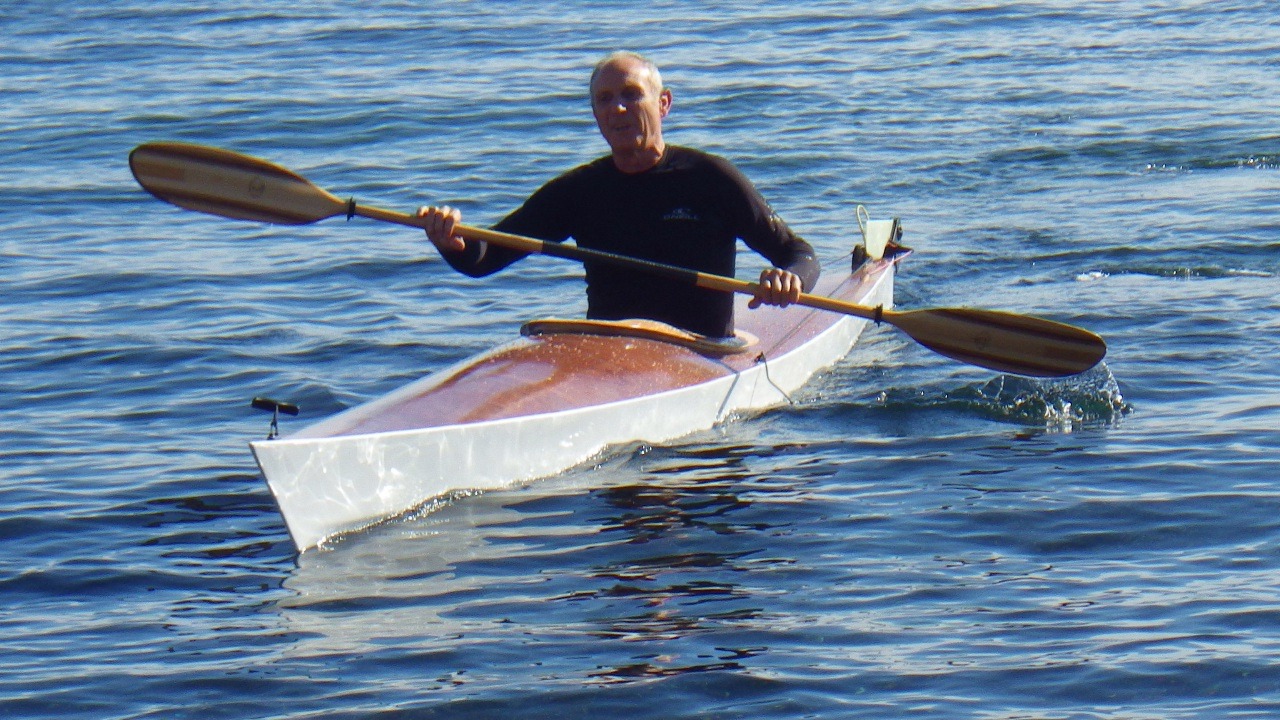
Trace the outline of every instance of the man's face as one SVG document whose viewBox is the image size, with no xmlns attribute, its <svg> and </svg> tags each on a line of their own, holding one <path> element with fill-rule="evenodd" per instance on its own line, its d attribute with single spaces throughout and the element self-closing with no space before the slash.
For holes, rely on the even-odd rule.
<svg viewBox="0 0 1280 720">
<path fill-rule="evenodd" d="M 649 149 L 658 149 L 661 144 L 661 121 L 670 109 L 671 95 L 669 91 L 655 89 L 652 74 L 643 63 L 622 59 L 608 64 L 598 72 L 591 88 L 591 98 L 593 111 L 599 130 L 615 153 L 626 153 Z"/>
</svg>

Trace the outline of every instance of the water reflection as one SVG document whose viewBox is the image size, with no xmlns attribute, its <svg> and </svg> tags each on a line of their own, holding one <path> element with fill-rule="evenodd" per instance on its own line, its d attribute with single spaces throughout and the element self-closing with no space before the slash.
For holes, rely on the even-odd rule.
<svg viewBox="0 0 1280 720">
<path fill-rule="evenodd" d="M 763 588 L 749 584 L 752 569 L 794 562 L 770 555 L 762 541 L 780 527 L 757 500 L 775 493 L 794 494 L 788 482 L 760 474 L 750 466 L 767 455 L 758 449 L 693 446 L 681 449 L 641 450 L 592 470 L 519 489 L 464 498 L 349 538 L 325 551 L 304 553 L 285 587 L 293 594 L 278 605 L 296 641 L 288 653 L 294 658 L 409 651 L 422 660 L 424 677 L 453 676 L 464 669 L 472 682 L 490 654 L 514 652 L 533 642 L 545 674 L 609 683 L 741 667 L 744 660 L 767 651 L 737 636 L 760 623 Z M 590 668 L 572 663 L 586 653 L 597 660 Z"/>
<path fill-rule="evenodd" d="M 592 681 L 602 684 L 614 684 L 697 673 L 731 670 L 736 671 L 746 670 L 746 665 L 739 661 L 751 658 L 765 651 L 765 648 L 716 648 L 717 653 L 714 658 L 707 662 L 680 665 L 675 663 L 676 658 L 669 656 L 656 656 L 651 659 L 587 674 Z"/>
<path fill-rule="evenodd" d="M 773 526 L 755 500 L 768 484 L 749 467 L 760 448 L 696 446 L 645 453 L 640 463 L 646 472 L 637 482 L 613 485 L 594 491 L 591 496 L 603 502 L 596 520 L 602 535 L 616 537 L 614 553 L 589 569 L 585 584 L 595 589 L 571 593 L 565 600 L 589 600 L 597 607 L 583 624 L 592 637 L 636 646 L 616 649 L 617 665 L 604 665 L 588 675 L 593 681 L 609 684 L 723 670 L 744 670 L 743 660 L 767 651 L 765 647 L 742 647 L 730 641 L 740 628 L 756 626 L 761 620 L 760 588 L 749 584 L 750 570 L 780 560 L 766 557 L 759 538 Z"/>
</svg>

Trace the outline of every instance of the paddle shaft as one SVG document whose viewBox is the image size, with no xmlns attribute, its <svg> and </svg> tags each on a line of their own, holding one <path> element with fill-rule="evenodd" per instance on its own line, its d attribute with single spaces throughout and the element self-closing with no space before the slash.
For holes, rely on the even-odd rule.
<svg viewBox="0 0 1280 720">
<path fill-rule="evenodd" d="M 472 226 L 459 225 L 454 228 L 456 234 L 469 240 L 486 242 L 531 254 L 540 254 L 583 262 L 596 262 L 640 270 L 707 289 L 753 295 L 758 292 L 759 284 L 660 263 L 567 244 L 544 241 Z M 811 307 L 873 319 L 884 319 L 891 322 L 892 312 L 845 302 L 830 298 L 802 293 L 797 303 Z M 354 214 L 362 217 L 419 228 L 425 227 L 422 219 L 406 213 L 356 204 L 353 208 Z"/>
<path fill-rule="evenodd" d="M 891 324 L 911 336 L 917 342 L 944 356 L 989 369 L 1041 377 L 1058 377 L 1077 374 L 1094 366 L 1105 355 L 1106 347 L 1101 338 L 1080 328 L 1035 317 L 997 311 L 957 308 L 898 311 L 861 305 L 828 297 L 802 293 L 795 304 Z M 643 271 L 713 290 L 755 295 L 759 285 L 740 280 L 616 254 L 459 224 L 454 232 L 465 239 L 487 242 L 528 253 L 548 255 L 583 262 L 599 262 Z M 346 208 L 349 214 L 420 228 L 425 227 L 421 218 L 400 212 L 358 205 L 351 201 Z"/>
</svg>

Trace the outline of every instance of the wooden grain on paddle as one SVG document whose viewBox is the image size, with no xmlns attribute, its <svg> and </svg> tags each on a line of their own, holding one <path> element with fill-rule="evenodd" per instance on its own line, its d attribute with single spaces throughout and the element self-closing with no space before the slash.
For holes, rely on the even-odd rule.
<svg viewBox="0 0 1280 720">
<path fill-rule="evenodd" d="M 1036 317 L 1005 312 L 962 308 L 941 308 L 900 312 L 886 311 L 884 321 L 894 324 L 926 347 L 940 354 L 966 363 L 1004 372 L 1043 377 L 1060 377 L 1078 374 L 1095 366 L 1106 354 L 1106 343 L 1097 335 L 1073 326 Z"/>
<path fill-rule="evenodd" d="M 248 156 L 186 143 L 164 142 L 141 145 L 130 154 L 130 167 L 139 184 L 158 198 L 187 209 L 239 219 L 291 225 L 307 224 L 345 212 L 346 203 L 285 168 Z"/>
</svg>

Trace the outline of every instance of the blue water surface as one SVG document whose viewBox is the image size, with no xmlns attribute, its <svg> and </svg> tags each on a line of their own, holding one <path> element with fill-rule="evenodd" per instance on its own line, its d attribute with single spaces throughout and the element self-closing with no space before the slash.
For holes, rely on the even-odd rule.
<svg viewBox="0 0 1280 720">
<path fill-rule="evenodd" d="M 1280 34 L 1273 7 L 1263 2 L 658 2 L 624 8 L 582 2 L 274 3 L 111 0 L 81 4 L 10 3 L 0 47 L 0 458 L 0 716 L 18 718 L 1038 718 L 1270 718 L 1280 716 L 1280 437 L 1280 282 L 1280 133 L 1275 120 Z M 662 447 L 626 447 L 597 465 L 517 489 L 456 498 L 299 556 L 247 449 L 269 420 L 248 407 L 255 394 L 285 397 L 304 408 L 285 432 L 387 392 L 511 337 L 525 319 L 582 312 L 580 267 L 538 257 L 480 281 L 451 272 L 416 232 L 360 219 L 288 228 L 233 222 L 160 204 L 133 182 L 125 157 L 140 142 L 175 139 L 231 148 L 279 162 L 338 194 L 396 210 L 449 202 L 479 225 L 497 220 L 549 177 L 605 152 L 586 103 L 585 79 L 598 57 L 621 47 L 655 57 L 676 99 L 666 138 L 730 157 L 833 267 L 857 239 L 855 206 L 902 219 L 915 254 L 896 280 L 900 307 L 975 306 L 1035 314 L 1091 328 L 1109 341 L 1107 362 L 1087 375 L 1053 383 L 1011 377 L 947 361 L 883 326 L 785 408 Z M 744 254 L 740 273 L 750 278 L 759 260 Z"/>
</svg>

